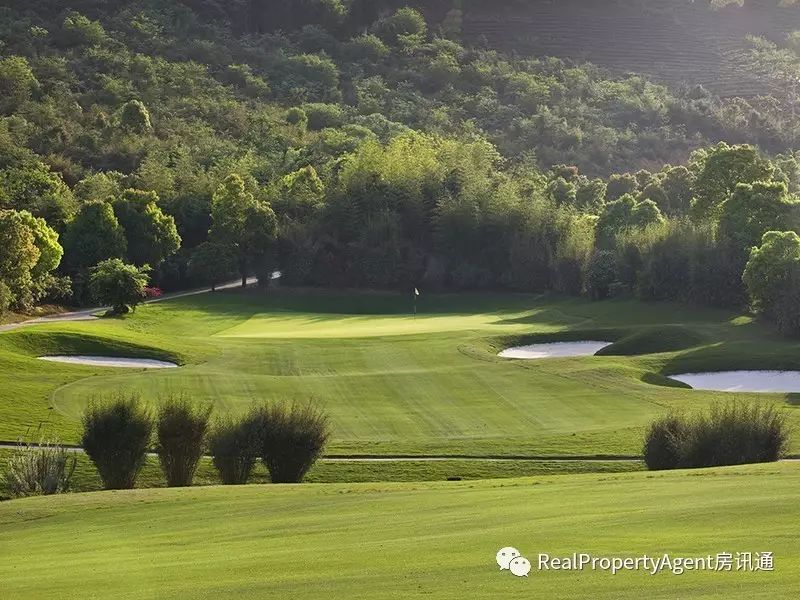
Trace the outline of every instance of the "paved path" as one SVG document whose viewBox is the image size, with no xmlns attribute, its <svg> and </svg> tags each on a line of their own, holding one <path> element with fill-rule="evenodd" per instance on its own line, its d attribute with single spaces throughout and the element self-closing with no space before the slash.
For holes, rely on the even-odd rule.
<svg viewBox="0 0 800 600">
<path fill-rule="evenodd" d="M 13 330 L 28 326 L 46 323 L 51 323 L 93 320 L 97 318 L 97 314 L 107 312 L 111 307 L 96 307 L 94 308 L 86 309 L 41 317 L 4 325 L 0 325 L 0 332 Z M 167 294 L 160 297 L 151 299 L 144 302 L 146 304 L 155 303 L 190 296 L 208 293 L 212 291 L 210 287 Z M 216 291 L 235 288 L 241 286 L 241 279 L 216 286 Z M 255 276 L 247 279 L 248 286 L 257 282 Z"/>
</svg>

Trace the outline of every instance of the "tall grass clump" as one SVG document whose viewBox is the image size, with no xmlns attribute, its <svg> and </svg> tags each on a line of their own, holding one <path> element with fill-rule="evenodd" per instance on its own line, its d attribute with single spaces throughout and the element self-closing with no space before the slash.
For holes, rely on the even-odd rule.
<svg viewBox="0 0 800 600">
<path fill-rule="evenodd" d="M 678 468 L 681 458 L 681 443 L 684 438 L 687 425 L 685 418 L 677 415 L 668 415 L 653 422 L 646 433 L 643 452 L 646 465 L 649 470 L 662 470 Z"/>
<path fill-rule="evenodd" d="M 170 399 L 159 408 L 156 421 L 157 454 L 168 485 L 172 487 L 181 487 L 190 486 L 206 443 L 212 406 L 196 407 L 184 398 Z"/>
<path fill-rule="evenodd" d="M 770 462 L 779 460 L 787 451 L 789 440 L 789 429 L 783 413 L 770 404 L 733 402 L 728 404 L 714 405 L 709 412 L 691 417 L 671 416 L 660 419 L 652 424 L 645 437 L 644 451 L 645 461 L 649 469 L 695 468 Z"/>
<path fill-rule="evenodd" d="M 83 425 L 82 446 L 97 469 L 105 489 L 133 489 L 137 477 L 145 461 L 153 429 L 153 421 L 151 415 L 141 404 L 137 395 L 126 396 L 119 395 L 109 403 L 98 404 L 92 402 L 83 415 Z"/>
<path fill-rule="evenodd" d="M 28 442 L 20 443 L 8 461 L 3 479 L 3 486 L 8 494 L 12 497 L 19 497 L 39 495 L 50 495 L 68 492 L 70 488 L 70 482 L 76 466 L 77 460 L 75 455 L 56 442 L 41 441 L 36 445 Z"/>
<path fill-rule="evenodd" d="M 330 429 L 327 416 L 321 411 L 310 404 L 274 405 L 255 408 L 251 414 L 254 422 L 258 423 L 261 434 L 261 457 L 270 475 L 272 483 L 299 483 L 323 452 L 330 435 Z"/>
<path fill-rule="evenodd" d="M 788 448 L 789 433 L 784 414 L 771 405 L 758 403 L 749 404 L 734 402 L 723 405 L 714 405 L 708 414 L 700 415 L 695 418 L 687 430 L 681 445 L 681 465 L 690 468 L 770 462 L 779 460 Z"/>
<path fill-rule="evenodd" d="M 212 456 L 212 462 L 219 473 L 222 483 L 227 485 L 244 484 L 249 480 L 253 468 L 258 457 L 261 443 L 261 435 L 258 427 L 251 416 L 238 419 L 228 417 L 217 421 L 209 436 L 209 449 Z"/>
</svg>

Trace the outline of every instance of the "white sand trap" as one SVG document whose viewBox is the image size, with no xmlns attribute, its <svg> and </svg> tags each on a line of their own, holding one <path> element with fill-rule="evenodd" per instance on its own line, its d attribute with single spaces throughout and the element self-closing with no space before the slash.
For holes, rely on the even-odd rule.
<svg viewBox="0 0 800 600">
<path fill-rule="evenodd" d="M 740 370 L 706 373 L 689 373 L 669 376 L 670 378 L 687 384 L 694 389 L 733 392 L 800 392 L 800 371 L 750 370 Z"/>
<path fill-rule="evenodd" d="M 499 353 L 499 357 L 522 359 L 535 359 L 561 357 L 591 356 L 603 348 L 611 345 L 611 342 L 603 341 L 580 341 L 576 342 L 559 342 L 535 344 L 509 348 Z"/>
<path fill-rule="evenodd" d="M 114 357 L 90 356 L 71 356 L 57 355 L 55 356 L 46 356 L 38 357 L 43 360 L 54 362 L 95 366 L 125 368 L 146 368 L 153 369 L 176 368 L 177 364 L 170 362 L 151 359 L 126 358 Z"/>
</svg>

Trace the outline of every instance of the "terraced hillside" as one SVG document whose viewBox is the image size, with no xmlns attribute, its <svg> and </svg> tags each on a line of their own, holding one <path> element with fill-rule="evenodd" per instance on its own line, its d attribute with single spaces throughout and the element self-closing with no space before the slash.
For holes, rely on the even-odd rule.
<svg viewBox="0 0 800 600">
<path fill-rule="evenodd" d="M 794 30 L 800 29 L 800 8 L 793 6 L 779 7 L 775 0 L 749 0 L 743 7 L 735 6 L 712 10 L 703 2 L 688 3 L 682 0 L 616 0 L 599 2 L 595 0 L 560 0 L 556 2 L 531 2 L 499 9 L 488 2 L 482 9 L 474 8 L 465 14 L 464 35 L 473 41 L 483 38 L 492 46 L 535 55 L 550 55 L 577 60 L 588 60 L 617 72 L 641 72 L 671 84 L 701 84 L 722 97 L 753 96 L 763 92 L 765 83 L 758 74 L 743 67 L 742 59 L 747 47 L 746 36 L 750 34 L 778 41 Z"/>
</svg>

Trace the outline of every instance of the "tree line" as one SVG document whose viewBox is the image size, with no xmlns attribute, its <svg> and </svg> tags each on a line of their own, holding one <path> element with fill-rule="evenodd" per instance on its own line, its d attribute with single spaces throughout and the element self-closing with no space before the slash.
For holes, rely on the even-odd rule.
<svg viewBox="0 0 800 600">
<path fill-rule="evenodd" d="M 570 65 L 555 59 L 528 60 L 465 46 L 430 27 L 421 14 L 407 7 L 379 16 L 364 32 L 348 37 L 319 23 L 285 34 L 229 37 L 183 5 L 167 3 L 156 8 L 134 2 L 115 16 L 88 2 L 93 19 L 73 11 L 46 13 L 47 3 L 34 2 L 30 8 L 4 8 L 0 83 L 0 308 L 24 310 L 41 301 L 104 302 L 121 312 L 145 298 L 155 287 L 166 290 L 254 275 L 266 286 L 277 268 L 289 284 L 387 288 L 548 290 L 600 299 L 624 295 L 735 307 L 751 304 L 789 333 L 800 327 L 795 313 L 798 164 L 792 152 L 780 152 L 790 130 L 766 125 L 764 118 L 732 119 L 731 107 L 699 90 L 680 96 L 636 76 L 613 78 L 590 65 Z M 760 147 L 734 141 L 757 138 Z M 753 106 L 736 103 L 750 117 Z"/>
</svg>

